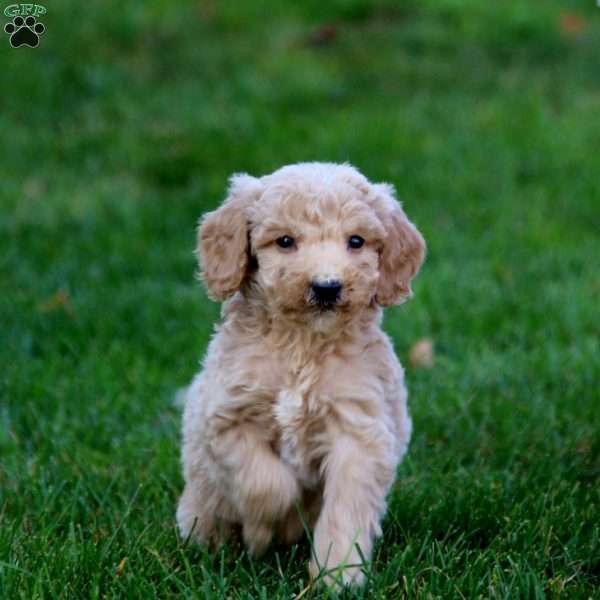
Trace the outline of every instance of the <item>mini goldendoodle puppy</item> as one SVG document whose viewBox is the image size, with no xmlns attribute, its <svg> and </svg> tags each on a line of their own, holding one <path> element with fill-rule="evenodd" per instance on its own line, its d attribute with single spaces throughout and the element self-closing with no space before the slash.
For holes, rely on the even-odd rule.
<svg viewBox="0 0 600 600">
<path fill-rule="evenodd" d="M 209 346 L 202 369 L 186 392 L 182 457 L 185 488 L 178 505 L 177 518 L 181 533 L 202 542 L 219 542 L 239 525 L 249 551 L 258 556 L 275 537 L 289 543 L 300 539 L 304 524 L 313 529 L 313 555 L 308 569 L 314 578 L 325 567 L 328 581 L 362 583 L 361 554 L 368 559 L 386 509 L 386 495 L 395 478 L 396 467 L 406 451 L 411 432 L 403 372 L 387 336 L 381 331 L 382 307 L 400 303 L 411 295 L 410 283 L 424 259 L 425 241 L 397 203 L 392 185 L 371 183 L 349 164 L 305 163 L 284 167 L 267 176 L 233 175 L 228 196 L 221 207 L 205 216 L 199 228 L 198 249 L 203 278 L 212 298 L 223 301 L 222 320 Z"/>
</svg>

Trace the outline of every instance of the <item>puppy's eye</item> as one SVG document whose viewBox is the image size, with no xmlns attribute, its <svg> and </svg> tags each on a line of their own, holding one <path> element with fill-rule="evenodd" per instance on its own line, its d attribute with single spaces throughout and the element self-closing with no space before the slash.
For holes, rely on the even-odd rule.
<svg viewBox="0 0 600 600">
<path fill-rule="evenodd" d="M 348 246 L 353 249 L 357 249 L 361 248 L 364 244 L 365 240 L 360 236 L 356 235 L 352 235 L 348 240 Z"/>
<path fill-rule="evenodd" d="M 285 235 L 276 239 L 276 242 L 278 246 L 284 249 L 288 249 L 293 247 L 295 244 L 295 239 L 289 236 Z"/>
</svg>

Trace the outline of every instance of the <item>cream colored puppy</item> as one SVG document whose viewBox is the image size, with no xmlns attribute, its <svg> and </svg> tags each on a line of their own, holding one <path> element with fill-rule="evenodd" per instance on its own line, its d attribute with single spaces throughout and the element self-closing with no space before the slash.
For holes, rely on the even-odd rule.
<svg viewBox="0 0 600 600">
<path fill-rule="evenodd" d="M 381 331 L 382 307 L 398 304 L 411 295 L 410 283 L 424 259 L 424 239 L 405 215 L 389 184 L 372 184 L 349 164 L 306 163 L 284 167 L 265 177 L 233 175 L 228 196 L 221 207 L 203 217 L 198 233 L 198 250 L 203 277 L 212 298 L 223 301 L 222 320 L 210 344 L 202 368 L 187 391 L 183 422 L 182 458 L 185 487 L 178 506 L 177 519 L 181 533 L 202 542 L 219 542 L 238 525 L 249 550 L 259 556 L 275 536 L 290 543 L 303 534 L 303 521 L 313 528 L 313 555 L 308 569 L 314 578 L 323 567 L 328 570 L 327 580 L 362 583 L 361 553 L 368 559 L 386 509 L 386 496 L 412 433 L 403 374 L 388 337 Z"/>
</svg>

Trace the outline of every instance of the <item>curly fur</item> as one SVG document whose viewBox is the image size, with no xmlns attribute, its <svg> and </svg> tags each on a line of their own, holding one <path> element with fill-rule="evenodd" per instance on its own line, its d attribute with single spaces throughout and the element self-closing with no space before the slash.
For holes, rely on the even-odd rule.
<svg viewBox="0 0 600 600">
<path fill-rule="evenodd" d="M 275 537 L 291 544 L 303 534 L 303 519 L 314 531 L 310 574 L 315 577 L 321 568 L 333 569 L 325 580 L 361 583 L 360 553 L 368 558 L 386 508 L 385 499 L 412 433 L 403 372 L 387 336 L 381 330 L 382 307 L 400 303 L 411 295 L 410 283 L 424 259 L 424 239 L 406 217 L 389 184 L 372 184 L 351 165 L 305 163 L 285 167 L 265 177 L 233 176 L 226 201 L 201 221 L 197 242 L 202 275 L 212 298 L 224 300 L 223 319 L 210 343 L 201 371 L 187 391 L 183 422 L 182 458 L 185 488 L 178 505 L 177 518 L 181 533 L 202 542 L 219 542 L 240 527 L 247 547 L 258 556 Z M 314 303 L 309 290 L 312 280 L 339 279 L 344 285 L 335 309 L 326 311 Z M 285 234 L 297 240 L 294 249 L 283 250 L 274 241 Z M 366 242 L 359 250 L 350 249 L 347 242 L 351 235 L 360 235 Z"/>
</svg>

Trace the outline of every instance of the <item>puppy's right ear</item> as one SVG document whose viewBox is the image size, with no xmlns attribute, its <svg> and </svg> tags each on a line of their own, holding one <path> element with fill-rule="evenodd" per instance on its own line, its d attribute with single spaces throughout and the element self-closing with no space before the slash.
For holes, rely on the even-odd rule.
<svg viewBox="0 0 600 600">
<path fill-rule="evenodd" d="M 200 221 L 197 238 L 197 250 L 201 271 L 201 276 L 205 283 L 210 297 L 216 300 L 224 300 L 239 289 L 245 277 L 249 259 L 248 240 L 247 207 L 260 197 L 263 188 L 260 180 L 246 174 L 235 174 L 230 179 L 230 184 L 227 198 L 217 210 L 207 213 Z"/>
</svg>

